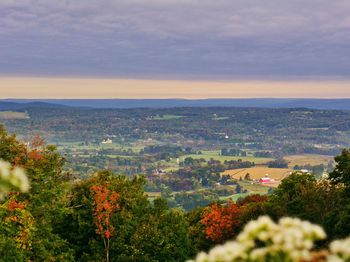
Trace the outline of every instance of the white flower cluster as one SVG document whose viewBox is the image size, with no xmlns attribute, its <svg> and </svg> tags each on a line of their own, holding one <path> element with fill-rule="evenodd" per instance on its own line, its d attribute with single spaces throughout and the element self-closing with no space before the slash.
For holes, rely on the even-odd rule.
<svg viewBox="0 0 350 262">
<path fill-rule="evenodd" d="M 215 247 L 207 254 L 203 252 L 198 255 L 194 262 L 230 262 L 253 261 L 260 262 L 273 261 L 290 262 L 310 259 L 311 255 L 310 250 L 312 249 L 314 241 L 323 239 L 327 236 L 321 227 L 296 218 L 281 218 L 278 224 L 274 223 L 268 216 L 262 216 L 258 220 L 249 222 L 238 236 L 236 241 L 232 241 L 220 246 Z"/>
<path fill-rule="evenodd" d="M 330 251 L 331 255 L 328 258 L 328 262 L 350 262 L 350 237 L 347 237 L 349 238 L 343 240 L 339 240 L 333 241 L 330 245 Z"/>
<path fill-rule="evenodd" d="M 27 192 L 29 189 L 29 182 L 27 177 L 23 169 L 18 167 L 16 167 L 12 168 L 10 164 L 10 163 L 0 160 L 0 199 L 2 199 L 8 192 L 13 191 Z"/>
</svg>

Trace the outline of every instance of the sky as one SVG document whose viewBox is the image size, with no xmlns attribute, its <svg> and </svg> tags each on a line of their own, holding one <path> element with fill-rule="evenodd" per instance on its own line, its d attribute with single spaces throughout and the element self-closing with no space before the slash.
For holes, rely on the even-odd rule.
<svg viewBox="0 0 350 262">
<path fill-rule="evenodd" d="M 350 97 L 350 0 L 344 0 L 148 0 L 0 0 L 0 97 L 36 96 L 45 95 L 74 97 L 107 96 L 117 97 L 122 96 L 195 97 L 259 96 L 284 97 Z M 83 93 L 84 85 L 88 85 L 90 89 L 99 88 L 99 95 L 92 92 Z M 61 79 L 60 86 L 65 92 L 50 91 L 57 83 L 57 79 Z M 326 88 L 330 86 L 334 87 L 331 93 Z M 38 85 L 43 88 L 37 92 Z M 74 83 L 83 85 L 74 87 Z"/>
</svg>

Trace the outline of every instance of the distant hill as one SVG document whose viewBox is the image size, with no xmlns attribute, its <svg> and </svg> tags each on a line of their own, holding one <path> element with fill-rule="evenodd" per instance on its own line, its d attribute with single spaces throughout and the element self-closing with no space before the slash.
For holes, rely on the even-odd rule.
<svg viewBox="0 0 350 262">
<path fill-rule="evenodd" d="M 245 107 L 268 108 L 300 108 L 321 109 L 350 110 L 350 99 L 204 99 L 198 100 L 176 99 L 47 99 L 43 100 L 39 99 L 7 99 L 0 101 L 0 110 L 16 110 L 28 107 L 58 107 L 62 106 L 96 108 L 161 108 L 184 107 Z"/>
<path fill-rule="evenodd" d="M 66 105 L 55 103 L 50 103 L 43 101 L 19 102 L 0 101 L 0 110 L 24 110 L 27 108 L 58 108 L 67 107 Z"/>
</svg>

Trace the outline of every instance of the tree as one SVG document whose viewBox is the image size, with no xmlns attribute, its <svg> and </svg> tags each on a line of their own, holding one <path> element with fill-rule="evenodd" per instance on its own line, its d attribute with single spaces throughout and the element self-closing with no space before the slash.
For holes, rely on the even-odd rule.
<svg viewBox="0 0 350 262">
<path fill-rule="evenodd" d="M 133 252 L 131 261 L 185 261 L 189 258 L 191 249 L 189 235 L 189 226 L 182 211 L 177 209 L 169 209 L 164 199 L 156 199 L 148 212 L 142 217 L 140 217 L 140 221 L 131 237 L 132 246 L 136 252 Z"/>
<path fill-rule="evenodd" d="M 300 173 L 296 172 L 284 179 L 277 189 L 274 190 L 265 206 L 267 214 L 276 219 L 286 216 L 292 216 L 307 220 L 321 225 L 325 228 L 330 239 L 338 237 L 344 237 L 350 233 L 350 209 L 349 200 L 344 193 L 344 188 L 334 185 L 328 180 L 316 180 L 314 176 L 310 174 Z"/>
<path fill-rule="evenodd" d="M 243 198 L 238 199 L 236 203 L 239 208 L 239 219 L 241 227 L 240 229 L 250 221 L 256 219 L 260 216 L 266 214 L 265 206 L 269 198 L 267 195 L 252 194 L 247 196 Z"/>
<path fill-rule="evenodd" d="M 278 159 L 277 159 L 268 163 L 268 167 L 271 168 L 288 168 L 288 163 L 285 159 L 281 158 L 280 158 Z"/>
<path fill-rule="evenodd" d="M 17 139 L 15 135 L 9 135 L 4 128 L 0 125 L 0 158 L 9 162 L 16 168 L 20 168 L 24 169 L 30 181 L 30 191 L 26 193 L 22 193 L 15 196 L 15 201 L 19 203 L 26 202 L 26 212 L 30 213 L 34 220 L 31 238 L 31 249 L 29 253 L 29 258 L 41 261 L 53 260 L 63 260 L 68 261 L 72 260 L 71 251 L 66 242 L 56 234 L 54 228 L 59 222 L 62 216 L 66 211 L 65 207 L 67 198 L 68 188 L 63 170 L 64 159 L 59 155 L 54 146 L 46 146 L 41 139 L 35 136 L 28 146 L 25 145 Z"/>
<path fill-rule="evenodd" d="M 97 226 L 96 233 L 100 235 L 103 240 L 105 251 L 106 262 L 110 262 L 109 261 L 110 240 L 114 233 L 115 227 L 111 223 L 111 219 L 113 214 L 119 209 L 119 204 L 116 202 L 119 198 L 119 194 L 110 190 L 104 185 L 94 185 L 89 187 L 94 199 L 94 207 L 93 212 L 94 224 Z"/>
<path fill-rule="evenodd" d="M 100 261 L 98 254 L 105 252 L 105 247 L 101 240 L 101 234 L 96 234 L 96 226 L 100 228 L 99 233 L 111 233 L 109 240 L 109 260 L 114 261 L 183 261 L 189 258 L 190 250 L 189 246 L 188 225 L 182 211 L 169 209 L 163 199 L 154 200 L 154 204 L 149 202 L 143 190 L 146 180 L 142 177 L 135 177 L 131 179 L 121 175 L 115 175 L 108 171 L 101 171 L 82 181 L 78 181 L 73 185 L 70 209 L 70 214 L 66 215 L 64 222 L 61 226 L 60 235 L 69 242 L 75 251 L 75 260 L 82 261 Z M 102 212 L 106 211 L 106 204 L 111 205 L 112 192 L 118 194 L 117 205 L 113 208 L 107 207 L 108 212 L 102 214 L 108 221 L 102 225 L 97 221 L 99 220 L 96 203 L 100 202 Z M 96 201 L 96 192 L 102 195 L 101 200 Z M 104 234 L 106 242 L 108 240 Z M 102 184 L 104 188 L 100 188 Z"/>
<path fill-rule="evenodd" d="M 329 179 L 335 184 L 343 183 L 346 187 L 350 187 L 350 150 L 348 149 L 344 149 L 340 155 L 336 157 L 335 158 L 336 166 L 334 170 L 334 171 L 329 174 Z"/>
<path fill-rule="evenodd" d="M 34 231 L 34 219 L 29 211 L 28 211 L 26 202 L 20 202 L 16 200 L 17 193 L 13 193 L 7 201 L 0 205 L 0 229 L 1 233 L 0 236 L 0 252 L 2 261 L 26 261 L 30 260 L 30 256 L 32 249 L 32 238 Z"/>
<path fill-rule="evenodd" d="M 317 193 L 317 181 L 313 175 L 295 172 L 286 178 L 282 180 L 282 183 L 278 187 L 272 194 L 268 205 L 272 214 L 271 215 L 278 218 L 286 215 L 299 217 L 303 219 L 315 219 L 319 211 L 315 210 L 320 206 L 317 202 L 319 199 Z"/>
<path fill-rule="evenodd" d="M 10 162 L 12 164 L 19 164 L 25 161 L 25 157 L 27 152 L 26 146 L 22 143 L 18 141 L 15 135 L 9 135 L 3 125 L 0 125 L 0 159 Z"/>
<path fill-rule="evenodd" d="M 231 238 L 236 234 L 239 227 L 239 219 L 238 215 L 239 213 L 239 209 L 237 205 L 233 202 L 229 202 L 225 205 L 213 204 L 209 207 L 207 209 L 202 218 L 200 222 L 205 226 L 205 231 L 206 237 L 215 243 L 222 243 L 227 240 Z"/>
<path fill-rule="evenodd" d="M 187 213 L 186 214 L 186 218 L 189 224 L 189 228 L 190 246 L 192 250 L 192 255 L 196 254 L 197 253 L 202 250 L 208 250 L 212 245 L 213 244 L 211 240 L 210 240 L 206 237 L 205 226 L 201 221 L 204 216 L 204 212 L 208 212 L 206 208 L 198 206 L 191 211 Z"/>
</svg>

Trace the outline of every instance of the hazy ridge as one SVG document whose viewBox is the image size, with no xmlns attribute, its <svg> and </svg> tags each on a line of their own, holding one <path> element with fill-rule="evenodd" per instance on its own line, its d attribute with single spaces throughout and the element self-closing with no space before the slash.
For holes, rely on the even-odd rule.
<svg viewBox="0 0 350 262">
<path fill-rule="evenodd" d="M 0 101 L 0 110 L 16 110 L 28 107 L 52 107 L 63 106 L 78 107 L 101 108 L 161 108 L 184 107 L 246 107 L 269 108 L 304 108 L 317 109 L 350 110 L 350 99 L 202 99 L 198 100 L 180 99 L 5 99 Z"/>
</svg>

